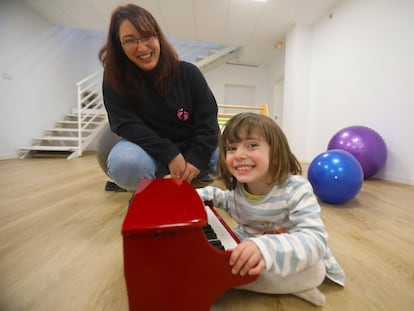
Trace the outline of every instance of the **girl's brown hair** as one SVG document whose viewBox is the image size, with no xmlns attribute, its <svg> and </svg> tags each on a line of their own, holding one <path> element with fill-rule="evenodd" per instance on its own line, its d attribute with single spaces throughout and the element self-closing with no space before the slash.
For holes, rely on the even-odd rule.
<svg viewBox="0 0 414 311">
<path fill-rule="evenodd" d="M 171 91 L 173 82 L 178 69 L 178 57 L 175 51 L 166 38 L 154 17 L 148 11 L 141 7 L 132 4 L 128 4 L 124 6 L 120 6 L 113 11 L 111 18 L 107 40 L 99 52 L 99 58 L 104 68 L 104 78 L 115 91 L 125 98 L 133 95 L 141 97 L 145 94 L 146 86 L 144 82 L 145 78 L 148 74 L 141 70 L 127 58 L 123 50 L 119 36 L 119 29 L 121 24 L 124 20 L 128 20 L 137 30 L 143 36 L 156 36 L 160 44 L 160 59 L 155 69 L 149 74 L 152 80 L 153 86 L 160 96 L 167 96 Z"/>
<path fill-rule="evenodd" d="M 230 190 L 235 188 L 236 181 L 227 168 L 226 163 L 226 154 L 228 144 L 240 142 L 242 138 L 248 136 L 254 131 L 263 137 L 270 147 L 269 161 L 268 182 L 270 184 L 274 183 L 281 184 L 286 181 L 290 174 L 296 175 L 300 175 L 302 171 L 301 165 L 291 150 L 285 135 L 276 122 L 267 116 L 254 113 L 241 113 L 232 117 L 226 124 L 223 132 L 219 140 L 219 155 L 217 171 L 218 173 L 217 179 L 224 182 L 225 186 Z"/>
</svg>

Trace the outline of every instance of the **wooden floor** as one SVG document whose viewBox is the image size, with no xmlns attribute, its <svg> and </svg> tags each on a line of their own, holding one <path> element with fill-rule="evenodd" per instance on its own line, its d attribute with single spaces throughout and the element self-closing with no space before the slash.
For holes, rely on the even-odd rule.
<svg viewBox="0 0 414 311">
<path fill-rule="evenodd" d="M 26 310 L 39 311 L 52 310 L 57 311 L 128 310 L 123 274 L 122 239 L 120 232 L 130 195 L 126 193 L 104 192 L 104 185 L 107 178 L 98 166 L 95 155 L 91 154 L 77 159 L 21 159 L 0 161 L 0 311 Z M 322 216 L 330 236 L 330 247 L 347 274 L 346 288 L 339 287 L 326 280 L 319 288 L 326 294 L 327 302 L 322 309 L 289 295 L 265 295 L 233 290 L 226 293 L 217 300 L 212 309 L 216 311 L 260 310 L 350 310 L 354 311 L 379 310 L 414 310 L 414 187 L 375 180 L 366 181 L 357 197 L 344 206 L 331 206 L 322 204 Z"/>
</svg>

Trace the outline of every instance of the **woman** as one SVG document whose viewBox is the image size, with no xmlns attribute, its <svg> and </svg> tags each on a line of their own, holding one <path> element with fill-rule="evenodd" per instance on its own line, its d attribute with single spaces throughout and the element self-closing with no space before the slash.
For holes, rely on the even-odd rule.
<svg viewBox="0 0 414 311">
<path fill-rule="evenodd" d="M 114 146 L 108 157 L 108 175 L 112 177 L 117 185 L 133 192 L 142 178 L 150 178 L 161 177 L 169 174 L 175 178 L 181 178 L 189 182 L 210 180 L 209 176 L 215 174 L 218 153 L 217 144 L 219 129 L 217 119 L 217 106 L 214 96 L 200 71 L 196 66 L 179 60 L 176 53 L 168 42 L 154 17 L 146 10 L 138 6 L 130 4 L 116 8 L 112 14 L 107 41 L 98 54 L 104 68 L 103 95 L 111 130 L 123 139 Z"/>
</svg>

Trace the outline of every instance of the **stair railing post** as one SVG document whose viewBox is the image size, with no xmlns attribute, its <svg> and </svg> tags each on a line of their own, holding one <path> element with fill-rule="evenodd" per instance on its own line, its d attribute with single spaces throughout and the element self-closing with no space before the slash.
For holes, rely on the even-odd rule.
<svg viewBox="0 0 414 311">
<path fill-rule="evenodd" d="M 78 118 L 77 116 L 78 135 L 78 149 L 77 153 L 79 157 L 80 156 L 82 155 L 82 118 L 81 120 L 82 114 L 82 85 L 83 84 L 79 83 L 77 85 L 77 89 L 78 105 L 77 110 Z"/>
</svg>

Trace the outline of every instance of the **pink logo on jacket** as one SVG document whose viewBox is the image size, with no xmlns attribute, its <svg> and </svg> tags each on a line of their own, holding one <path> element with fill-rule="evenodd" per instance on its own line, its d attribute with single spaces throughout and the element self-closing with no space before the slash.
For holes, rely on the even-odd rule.
<svg viewBox="0 0 414 311">
<path fill-rule="evenodd" d="M 184 121 L 188 120 L 189 116 L 189 112 L 185 111 L 184 108 L 180 108 L 177 112 L 177 118 L 182 121 Z"/>
</svg>

